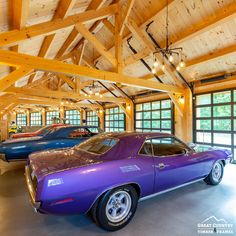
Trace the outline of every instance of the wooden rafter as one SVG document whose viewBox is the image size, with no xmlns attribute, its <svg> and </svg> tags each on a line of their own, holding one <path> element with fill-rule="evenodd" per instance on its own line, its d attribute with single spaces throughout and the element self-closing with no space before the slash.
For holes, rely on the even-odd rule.
<svg viewBox="0 0 236 236">
<path fill-rule="evenodd" d="M 114 4 L 107 7 L 102 8 L 98 10 L 91 10 L 74 15 L 68 17 L 64 19 L 58 19 L 47 22 L 41 23 L 36 25 L 30 26 L 20 30 L 14 30 L 6 32 L 1 33 L 0 36 L 0 46 L 9 45 L 13 45 L 20 41 L 28 39 L 36 36 L 43 35 L 47 35 L 48 33 L 52 33 L 63 28 L 65 28 L 75 24 L 76 23 L 84 23 L 94 21 L 105 18 L 116 13 L 118 8 L 117 9 L 117 4 Z"/>
<path fill-rule="evenodd" d="M 76 38 L 78 34 L 78 32 L 74 27 L 70 34 L 65 41 L 59 50 L 56 56 L 56 58 L 58 58 L 62 57 L 65 52 L 69 47 L 71 44 Z M 104 5 L 105 1 L 106 0 L 92 0 L 90 4 L 87 8 L 86 10 L 97 10 L 101 8 Z M 83 41 L 84 40 L 79 41 L 82 43 Z M 81 44 L 78 46 L 79 47 Z"/>
<path fill-rule="evenodd" d="M 19 66 L 23 65 L 38 70 L 55 72 L 56 73 L 61 73 L 69 75 L 79 76 L 83 76 L 92 78 L 95 80 L 101 80 L 106 81 L 112 83 L 119 83 L 127 85 L 160 91 L 163 91 L 177 93 L 182 93 L 183 89 L 177 86 L 170 85 L 158 83 L 153 81 L 149 81 L 137 78 L 127 76 L 112 72 L 98 70 L 93 68 L 88 68 L 88 67 L 71 64 L 67 64 L 56 60 L 51 60 L 43 58 L 12 52 L 4 50 L 0 50 L 0 64 L 5 64 L 12 66 Z"/>
<path fill-rule="evenodd" d="M 130 14 L 132 8 L 134 4 L 135 0 L 127 0 L 127 4 L 123 15 L 120 23 L 121 25 L 119 33 L 119 35 L 123 35 L 123 32 L 128 18 Z"/>
<path fill-rule="evenodd" d="M 5 77 L 0 80 L 0 92 L 2 92 L 4 91 L 16 82 L 16 81 L 25 76 L 33 71 L 33 69 L 29 67 L 25 66 L 21 66 L 15 70 Z"/>
<path fill-rule="evenodd" d="M 87 99 L 95 101 L 109 102 L 120 103 L 125 103 L 127 99 L 123 98 L 117 98 L 107 97 L 103 97 L 92 95 L 87 96 L 73 92 L 65 91 L 67 92 L 59 91 L 47 90 L 45 89 L 42 94 L 42 92 L 36 89 L 32 89 L 20 88 L 12 87 L 8 89 L 7 90 L 8 93 L 24 94 L 28 95 L 41 97 L 58 98 L 67 98 L 83 100 L 87 100 Z"/>
<path fill-rule="evenodd" d="M 105 57 L 113 66 L 115 66 L 117 65 L 117 61 L 116 60 L 110 52 L 109 53 L 103 44 L 89 31 L 84 25 L 79 23 L 75 25 L 76 30 L 83 35 L 83 37 L 87 39 L 89 42 L 93 44 L 93 45 L 99 53 Z"/>
</svg>

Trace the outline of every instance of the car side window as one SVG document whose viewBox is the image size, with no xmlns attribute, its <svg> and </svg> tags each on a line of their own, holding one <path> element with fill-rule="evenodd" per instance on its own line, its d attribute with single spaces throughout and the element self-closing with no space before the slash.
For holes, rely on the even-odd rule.
<svg viewBox="0 0 236 236">
<path fill-rule="evenodd" d="M 152 141 L 153 150 L 154 156 L 162 157 L 165 156 L 173 156 L 183 154 L 190 150 L 187 146 L 183 143 L 177 140 L 176 138 L 172 137 L 167 137 L 165 138 L 153 138 Z"/>
<path fill-rule="evenodd" d="M 89 137 L 90 135 L 90 134 L 86 129 L 80 128 L 79 129 L 73 130 L 73 131 L 69 133 L 69 138 L 74 138 Z"/>
<path fill-rule="evenodd" d="M 148 155 L 152 156 L 152 147 L 151 140 L 149 139 L 145 141 L 142 146 L 139 152 L 140 155 Z"/>
</svg>

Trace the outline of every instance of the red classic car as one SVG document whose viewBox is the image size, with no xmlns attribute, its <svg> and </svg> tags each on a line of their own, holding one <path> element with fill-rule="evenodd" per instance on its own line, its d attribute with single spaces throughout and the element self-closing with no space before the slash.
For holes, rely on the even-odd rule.
<svg viewBox="0 0 236 236">
<path fill-rule="evenodd" d="M 65 124 L 53 124 L 51 125 L 50 125 L 43 127 L 40 129 L 34 132 L 22 133 L 14 134 L 10 137 L 13 139 L 23 138 L 28 137 L 32 137 L 45 134 L 46 133 L 53 129 L 53 128 L 57 127 L 68 126 Z"/>
</svg>

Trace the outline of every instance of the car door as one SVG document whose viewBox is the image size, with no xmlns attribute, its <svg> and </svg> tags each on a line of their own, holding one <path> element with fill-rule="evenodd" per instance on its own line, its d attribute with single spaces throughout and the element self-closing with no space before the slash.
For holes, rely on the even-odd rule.
<svg viewBox="0 0 236 236">
<path fill-rule="evenodd" d="M 174 137 L 165 137 L 161 138 L 152 138 L 152 143 L 154 159 L 155 167 L 155 192 L 163 191 L 198 179 L 202 176 L 203 169 L 202 168 L 203 163 L 199 162 L 197 158 L 195 158 L 193 150 L 183 143 Z"/>
<path fill-rule="evenodd" d="M 140 179 L 139 181 L 142 186 L 142 197 L 145 196 L 149 195 L 154 193 L 155 171 L 154 166 L 154 159 L 152 153 L 152 149 L 151 140 L 149 139 L 147 139 L 143 144 L 137 156 L 137 158 L 135 158 L 136 164 L 142 168 L 142 175 L 140 175 Z"/>
</svg>

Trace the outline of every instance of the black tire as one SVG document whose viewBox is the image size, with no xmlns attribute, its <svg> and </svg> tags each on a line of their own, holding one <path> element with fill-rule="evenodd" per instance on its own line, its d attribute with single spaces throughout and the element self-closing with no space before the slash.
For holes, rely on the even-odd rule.
<svg viewBox="0 0 236 236">
<path fill-rule="evenodd" d="M 137 207 L 138 200 L 138 196 L 136 191 L 132 186 L 126 185 L 127 186 L 123 186 L 115 188 L 107 192 L 98 199 L 95 203 L 91 210 L 91 215 L 94 221 L 102 228 L 108 231 L 115 231 L 120 229 L 127 225 L 130 222 L 134 215 Z M 109 203 L 113 202 L 111 198 L 113 196 L 121 196 L 119 195 L 124 194 L 125 198 L 123 198 L 124 204 L 129 205 L 128 209 L 122 219 L 118 221 L 110 221 L 112 220 L 108 217 L 112 217 L 107 209 L 108 207 L 108 203 Z M 118 204 L 117 209 L 116 209 L 114 205 L 114 211 L 119 212 L 121 209 Z M 122 215 L 122 213 L 117 213 L 120 214 Z M 109 204 L 110 206 L 113 204 Z M 130 204 L 126 203 L 129 202 Z"/>
<path fill-rule="evenodd" d="M 224 166 L 222 162 L 223 161 L 219 161 L 215 162 L 210 173 L 209 174 L 204 180 L 207 184 L 212 185 L 218 185 L 221 181 L 223 177 L 224 171 Z M 216 167 L 221 169 L 218 177 L 216 179 L 214 172 Z"/>
</svg>

